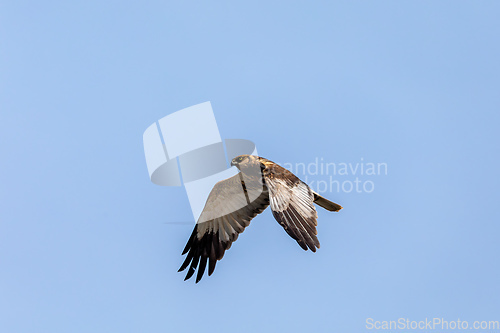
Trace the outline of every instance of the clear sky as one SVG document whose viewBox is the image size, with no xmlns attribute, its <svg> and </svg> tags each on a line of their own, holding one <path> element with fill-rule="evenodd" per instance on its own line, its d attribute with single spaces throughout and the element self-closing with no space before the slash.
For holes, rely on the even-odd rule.
<svg viewBox="0 0 500 333">
<path fill-rule="evenodd" d="M 319 1 L 315 2 L 223 1 L 20 1 L 0 3 L 0 155 L 0 326 L 2 332 L 300 332 L 365 332 L 367 318 L 378 320 L 441 318 L 448 320 L 500 320 L 499 199 L 500 26 L 498 1 Z M 176 272 L 184 258 L 180 255 L 194 224 L 184 188 L 156 186 L 148 179 L 141 134 L 152 123 L 174 111 L 210 100 L 223 138 L 251 139 L 263 157 L 283 163 L 312 163 L 317 158 L 329 163 L 386 163 L 388 174 L 372 175 L 297 175 L 315 185 L 320 181 L 370 181 L 375 185 L 372 193 L 329 189 L 322 194 L 345 207 L 339 214 L 318 209 L 320 248 L 317 253 L 305 252 L 281 229 L 268 210 L 256 218 L 218 265 L 214 274 L 197 284 Z"/>
</svg>

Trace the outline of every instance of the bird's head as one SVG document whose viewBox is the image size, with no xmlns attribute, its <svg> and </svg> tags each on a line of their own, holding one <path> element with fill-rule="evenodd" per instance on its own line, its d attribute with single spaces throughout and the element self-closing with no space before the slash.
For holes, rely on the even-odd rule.
<svg viewBox="0 0 500 333">
<path fill-rule="evenodd" d="M 243 171 L 242 170 L 258 166 L 260 171 L 260 169 L 261 165 L 259 156 L 249 155 L 239 155 L 231 160 L 231 166 L 236 166 L 239 170 Z"/>
<path fill-rule="evenodd" d="M 249 162 L 249 159 L 250 155 L 240 155 L 232 159 L 230 164 L 231 166 L 235 166 L 238 168 L 243 165 Z"/>
</svg>

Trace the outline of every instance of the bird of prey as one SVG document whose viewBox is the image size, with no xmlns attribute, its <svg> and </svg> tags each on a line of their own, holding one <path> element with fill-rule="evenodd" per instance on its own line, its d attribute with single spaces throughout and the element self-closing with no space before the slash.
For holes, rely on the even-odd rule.
<svg viewBox="0 0 500 333">
<path fill-rule="evenodd" d="M 204 208 L 182 253 L 188 255 L 179 269 L 179 273 L 189 267 L 185 279 L 192 278 L 197 268 L 196 284 L 200 281 L 205 271 L 208 262 L 208 276 L 213 273 L 217 261 L 222 259 L 225 252 L 244 230 L 255 216 L 261 213 L 270 205 L 274 217 L 289 235 L 305 250 L 309 249 L 315 253 L 320 246 L 317 236 L 317 214 L 313 202 L 329 211 L 338 212 L 341 206 L 326 199 L 315 192 L 291 172 L 277 164 L 267 159 L 252 155 L 241 155 L 234 158 L 231 162 L 231 166 L 236 166 L 239 170 L 238 174 L 215 184 L 208 197 Z"/>
</svg>

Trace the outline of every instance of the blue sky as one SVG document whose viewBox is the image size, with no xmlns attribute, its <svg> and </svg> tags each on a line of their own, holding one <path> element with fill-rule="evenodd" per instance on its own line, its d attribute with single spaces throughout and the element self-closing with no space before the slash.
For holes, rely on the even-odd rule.
<svg viewBox="0 0 500 333">
<path fill-rule="evenodd" d="M 352 332 L 367 331 L 365 319 L 388 320 L 443 317 L 448 320 L 499 320 L 500 294 L 498 175 L 500 56 L 498 15 L 500 4 L 495 1 L 342 1 L 309 3 L 154 1 L 143 3 L 128 1 L 44 1 L 17 1 L 0 3 L 1 170 L 0 175 L 0 326 L 4 332 L 263 332 L 280 331 Z M 388 174 L 365 177 L 376 185 L 373 193 L 333 192 L 323 194 L 346 208 L 337 214 L 318 209 L 320 250 L 316 253 L 305 252 L 285 234 L 268 210 L 256 218 L 218 265 L 215 274 L 196 285 L 176 271 L 182 262 L 181 253 L 193 225 L 165 223 L 193 219 L 184 188 L 159 187 L 149 181 L 142 144 L 142 133 L 152 123 L 170 113 L 206 101 L 211 101 L 222 137 L 255 141 L 260 155 L 279 162 L 308 163 L 320 158 L 334 163 L 387 162 Z M 339 181 L 354 181 L 355 175 L 338 176 Z"/>
</svg>

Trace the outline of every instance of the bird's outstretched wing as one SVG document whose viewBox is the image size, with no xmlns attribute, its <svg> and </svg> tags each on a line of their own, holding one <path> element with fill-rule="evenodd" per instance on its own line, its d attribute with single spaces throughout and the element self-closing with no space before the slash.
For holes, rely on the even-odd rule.
<svg viewBox="0 0 500 333">
<path fill-rule="evenodd" d="M 264 173 L 265 177 L 265 182 L 269 192 L 270 204 L 274 217 L 290 236 L 297 241 L 300 246 L 305 250 L 309 249 L 315 253 L 320 246 L 317 236 L 317 213 L 314 204 L 316 193 L 310 189 L 308 185 L 303 182 L 291 172 L 273 163 L 273 166 Z"/>
<path fill-rule="evenodd" d="M 196 284 L 202 278 L 208 261 L 208 275 L 212 274 L 215 268 L 216 262 L 222 258 L 225 252 L 245 229 L 253 218 L 267 208 L 269 204 L 269 194 L 261 179 L 249 179 L 239 174 L 217 183 L 210 193 L 202 213 L 182 253 L 183 255 L 187 253 L 187 257 L 180 268 L 179 272 L 189 267 L 185 279 L 191 278 L 197 269 Z"/>
</svg>

